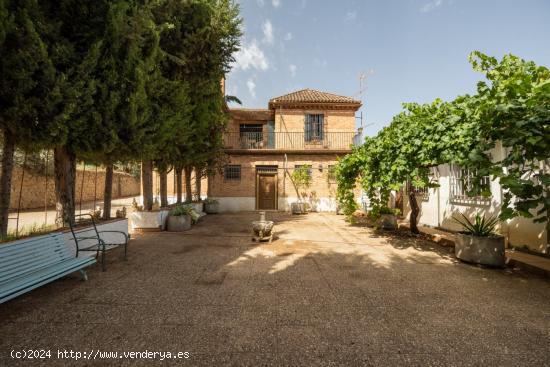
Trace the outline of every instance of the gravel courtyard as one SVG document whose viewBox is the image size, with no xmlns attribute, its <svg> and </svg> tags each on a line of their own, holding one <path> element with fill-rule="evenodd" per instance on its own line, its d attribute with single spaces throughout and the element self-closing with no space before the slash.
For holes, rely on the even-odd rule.
<svg viewBox="0 0 550 367">
<path fill-rule="evenodd" d="M 129 247 L 129 260 L 124 263 L 118 250 L 108 254 L 107 272 L 102 273 L 98 264 L 88 270 L 89 282 L 81 282 L 77 274 L 52 283 L 0 306 L 0 366 L 31 365 L 189 365 L 234 366 L 417 365 L 550 366 L 550 281 L 518 271 L 486 269 L 456 262 L 450 249 L 402 233 L 392 234 L 347 225 L 341 216 L 311 213 L 302 217 L 270 212 L 267 217 L 276 222 L 276 241 L 259 245 L 251 241 L 249 222 L 258 217 L 257 213 L 209 215 L 186 233 L 148 233 L 134 235 Z M 150 360 L 140 359 L 58 359 L 58 349 L 83 353 L 108 352 L 189 352 L 189 359 Z M 32 360 L 11 359 L 10 352 L 43 349 L 52 351 L 52 359 Z"/>
</svg>

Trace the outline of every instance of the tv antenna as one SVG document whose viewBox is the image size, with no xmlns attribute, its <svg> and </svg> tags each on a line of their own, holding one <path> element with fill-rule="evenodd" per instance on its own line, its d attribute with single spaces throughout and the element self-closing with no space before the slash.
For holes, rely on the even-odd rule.
<svg viewBox="0 0 550 367">
<path fill-rule="evenodd" d="M 361 103 L 363 104 L 363 94 L 366 89 L 367 85 L 367 78 L 372 75 L 374 75 L 374 69 L 369 69 L 368 73 L 362 72 L 360 73 L 358 77 L 359 81 L 359 92 L 355 94 L 354 98 L 355 97 L 358 98 Z M 363 115 L 361 110 L 360 115 L 360 116 L 355 118 L 361 119 L 360 120 L 360 126 L 361 130 L 366 126 L 363 126 Z"/>
</svg>

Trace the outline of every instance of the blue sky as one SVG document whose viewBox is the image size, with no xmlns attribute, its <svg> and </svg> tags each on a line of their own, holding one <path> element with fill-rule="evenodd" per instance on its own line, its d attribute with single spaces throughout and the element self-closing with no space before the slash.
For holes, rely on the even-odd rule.
<svg viewBox="0 0 550 367">
<path fill-rule="evenodd" d="M 460 94 L 475 92 L 476 82 L 483 77 L 471 69 L 466 56 L 473 50 L 478 50 L 499 58 L 507 52 L 550 67 L 550 0 L 266 0 L 240 0 L 241 10 L 244 21 L 244 33 L 241 50 L 236 56 L 236 63 L 227 78 L 227 93 L 240 97 L 245 108 L 267 108 L 268 99 L 299 89 L 311 88 L 359 98 L 359 75 L 365 74 L 362 111 L 366 134 L 372 135 L 390 122 L 393 115 L 401 111 L 401 102 L 428 102 L 438 97 L 449 100 Z"/>
</svg>

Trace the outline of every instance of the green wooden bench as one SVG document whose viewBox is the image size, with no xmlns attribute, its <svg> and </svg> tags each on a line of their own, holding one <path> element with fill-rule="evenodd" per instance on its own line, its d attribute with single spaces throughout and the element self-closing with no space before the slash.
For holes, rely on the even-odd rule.
<svg viewBox="0 0 550 367">
<path fill-rule="evenodd" d="M 76 271 L 80 271 L 83 279 L 88 280 L 84 268 L 96 262 L 93 257 L 76 257 L 72 249 L 66 244 L 63 233 L 53 233 L 20 240 L 6 244 L 0 245 L 0 304 L 62 277 Z"/>
<path fill-rule="evenodd" d="M 70 228 L 76 247 L 77 257 L 80 252 L 91 252 L 96 254 L 96 259 L 99 258 L 99 254 L 101 253 L 101 261 L 102 271 L 106 271 L 105 262 L 105 252 L 120 246 L 124 246 L 124 260 L 127 260 L 127 247 L 130 236 L 124 232 L 110 230 L 102 231 L 98 231 L 94 218 L 91 214 L 79 214 L 75 216 L 75 224 L 70 224 Z M 119 237 L 121 241 L 117 243 L 104 240 L 101 235 L 106 233 L 115 234 Z M 84 228 L 79 228 L 79 226 L 84 226 Z"/>
</svg>

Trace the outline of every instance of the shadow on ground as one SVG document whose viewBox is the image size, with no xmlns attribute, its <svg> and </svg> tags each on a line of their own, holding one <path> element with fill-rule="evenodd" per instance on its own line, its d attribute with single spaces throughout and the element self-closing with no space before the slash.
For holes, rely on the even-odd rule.
<svg viewBox="0 0 550 367">
<path fill-rule="evenodd" d="M 77 277 L 67 277 L 0 306 L 3 322 L 0 327 L 1 365 L 16 365 L 23 362 L 9 358 L 11 349 L 31 348 L 116 351 L 188 351 L 190 360 L 166 360 L 157 364 L 192 365 L 394 365 L 401 364 L 436 365 L 543 365 L 550 360 L 550 284 L 546 280 L 514 271 L 485 269 L 456 262 L 450 249 L 404 234 L 391 234 L 347 225 L 340 216 L 313 213 L 303 216 L 268 213 L 275 222 L 277 239 L 271 244 L 251 242 L 250 222 L 258 217 L 257 212 L 208 216 L 186 233 L 150 233 L 138 235 L 130 242 L 128 262 L 121 261 L 120 253 L 109 253 L 107 272 L 102 273 L 97 266 L 91 269 L 89 282 L 80 282 Z M 120 360 L 75 361 L 53 359 L 44 365 L 115 365 L 140 363 L 149 366 L 154 361 Z"/>
</svg>

